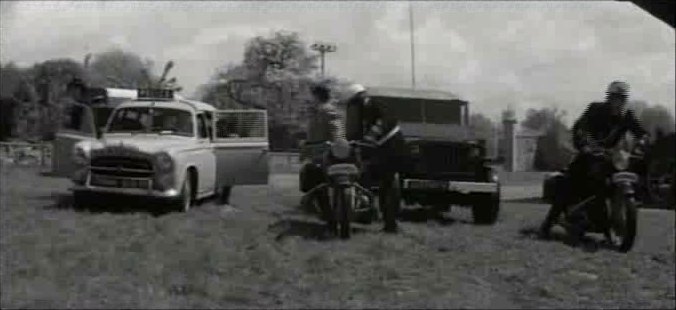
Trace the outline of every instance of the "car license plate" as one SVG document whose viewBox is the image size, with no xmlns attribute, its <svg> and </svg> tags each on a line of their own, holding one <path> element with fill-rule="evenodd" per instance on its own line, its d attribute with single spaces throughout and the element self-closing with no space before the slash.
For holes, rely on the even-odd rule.
<svg viewBox="0 0 676 310">
<path fill-rule="evenodd" d="M 442 190 L 448 188 L 448 184 L 446 181 L 426 180 L 410 180 L 408 183 L 408 187 L 412 189 L 429 189 Z"/>
<path fill-rule="evenodd" d="M 149 180 L 140 179 L 136 179 L 116 178 L 97 175 L 93 174 L 91 178 L 91 185 L 107 187 L 126 188 L 148 189 L 150 186 Z"/>
</svg>

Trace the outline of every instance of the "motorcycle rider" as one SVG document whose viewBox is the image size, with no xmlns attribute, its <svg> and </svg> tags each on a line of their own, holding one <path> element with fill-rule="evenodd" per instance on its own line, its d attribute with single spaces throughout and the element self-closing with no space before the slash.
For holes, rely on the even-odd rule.
<svg viewBox="0 0 676 310">
<path fill-rule="evenodd" d="M 309 119 L 307 141 L 304 145 L 304 149 L 301 153 L 301 159 L 304 163 L 300 176 L 301 180 L 301 190 L 305 192 L 324 181 L 325 177 L 322 167 L 325 142 L 340 139 L 345 139 L 345 130 L 344 121 L 342 116 L 338 109 L 336 100 L 331 97 L 331 90 L 328 81 L 320 81 L 312 84 L 310 89 L 313 96 L 314 101 L 309 110 L 310 117 Z M 317 199 L 323 218 L 328 219 L 330 214 L 330 205 L 328 191 L 325 190 L 317 192 L 313 199 Z"/>
<path fill-rule="evenodd" d="M 594 159 L 592 153 L 595 149 L 602 148 L 606 149 L 614 147 L 628 131 L 637 139 L 639 147 L 644 146 L 648 137 L 647 133 L 633 111 L 626 106 L 629 94 L 629 85 L 622 81 L 613 81 L 608 86 L 606 93 L 606 101 L 590 103 L 585 111 L 574 124 L 572 130 L 574 147 L 578 150 L 578 153 L 570 164 L 567 173 L 568 177 L 566 182 L 569 193 L 557 193 L 566 199 L 555 198 L 551 209 L 540 228 L 540 235 L 545 238 L 549 237 L 551 227 L 564 209 L 569 205 L 580 202 L 585 198 L 593 194 L 593 187 L 587 181 L 599 176 L 590 175 L 591 165 Z M 579 232 L 583 231 L 585 227 L 573 227 Z M 571 236 L 576 241 L 577 236 Z"/>
<path fill-rule="evenodd" d="M 359 84 L 354 84 L 349 87 L 350 97 L 347 101 L 347 110 L 349 123 L 347 139 L 352 140 L 363 140 L 374 145 L 376 149 L 369 164 L 370 172 L 379 179 L 379 203 L 384 219 L 384 231 L 388 233 L 395 233 L 398 229 L 396 214 L 399 209 L 399 192 L 396 177 L 397 170 L 404 162 L 404 153 L 405 149 L 404 138 L 399 126 L 398 120 L 384 113 L 383 107 L 371 101 L 365 88 Z"/>
</svg>

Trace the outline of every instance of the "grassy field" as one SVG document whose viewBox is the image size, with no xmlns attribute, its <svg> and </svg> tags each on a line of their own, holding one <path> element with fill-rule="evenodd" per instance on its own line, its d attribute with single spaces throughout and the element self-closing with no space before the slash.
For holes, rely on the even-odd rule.
<svg viewBox="0 0 676 310">
<path fill-rule="evenodd" d="M 591 239 L 583 248 L 572 248 L 557 240 L 545 241 L 534 238 L 533 229 L 544 216 L 547 206 L 516 201 L 504 203 L 499 223 L 493 226 L 472 226 L 469 209 L 455 208 L 443 220 L 429 218 L 409 209 L 402 221 L 402 233 L 393 236 L 381 233 L 378 225 L 357 226 L 353 239 L 346 241 L 323 238 L 320 222 L 296 208 L 299 196 L 293 189 L 278 187 L 240 187 L 233 190 L 232 207 L 206 203 L 186 213 L 173 213 L 157 216 L 143 210 L 134 211 L 96 208 L 88 211 L 75 211 L 69 207 L 66 180 L 40 176 L 34 169 L 2 166 L 0 201 L 0 307 L 6 308 L 425 308 L 675 308 L 674 212 L 647 210 L 641 212 L 638 240 L 634 251 L 622 255 Z"/>
</svg>

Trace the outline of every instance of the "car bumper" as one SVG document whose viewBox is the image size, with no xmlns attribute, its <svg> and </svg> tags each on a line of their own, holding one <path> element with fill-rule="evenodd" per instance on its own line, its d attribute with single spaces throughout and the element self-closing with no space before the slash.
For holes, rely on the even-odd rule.
<svg viewBox="0 0 676 310">
<path fill-rule="evenodd" d="M 413 179 L 404 179 L 402 182 L 402 188 L 407 190 L 447 192 L 464 194 L 485 193 L 491 194 L 491 193 L 495 194 L 499 193 L 499 183 L 493 182 L 480 182 L 458 181 L 443 181 L 435 180 Z"/>
<path fill-rule="evenodd" d="M 177 190 L 173 189 L 161 191 L 146 189 L 124 188 L 103 187 L 87 185 L 76 185 L 70 188 L 70 191 L 75 192 L 87 193 L 91 195 L 99 194 L 106 195 L 126 196 L 133 197 L 142 197 L 171 200 L 178 199 L 180 194 Z"/>
</svg>

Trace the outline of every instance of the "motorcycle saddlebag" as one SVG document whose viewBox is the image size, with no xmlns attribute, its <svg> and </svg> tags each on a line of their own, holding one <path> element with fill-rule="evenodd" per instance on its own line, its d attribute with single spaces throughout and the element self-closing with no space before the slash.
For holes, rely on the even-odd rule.
<svg viewBox="0 0 676 310">
<path fill-rule="evenodd" d="M 560 197 L 563 193 L 564 197 L 566 195 L 567 183 L 568 179 L 567 175 L 563 172 L 553 172 L 555 173 L 548 174 L 545 178 L 543 189 L 543 199 L 551 204 L 557 195 L 557 193 Z"/>
</svg>

